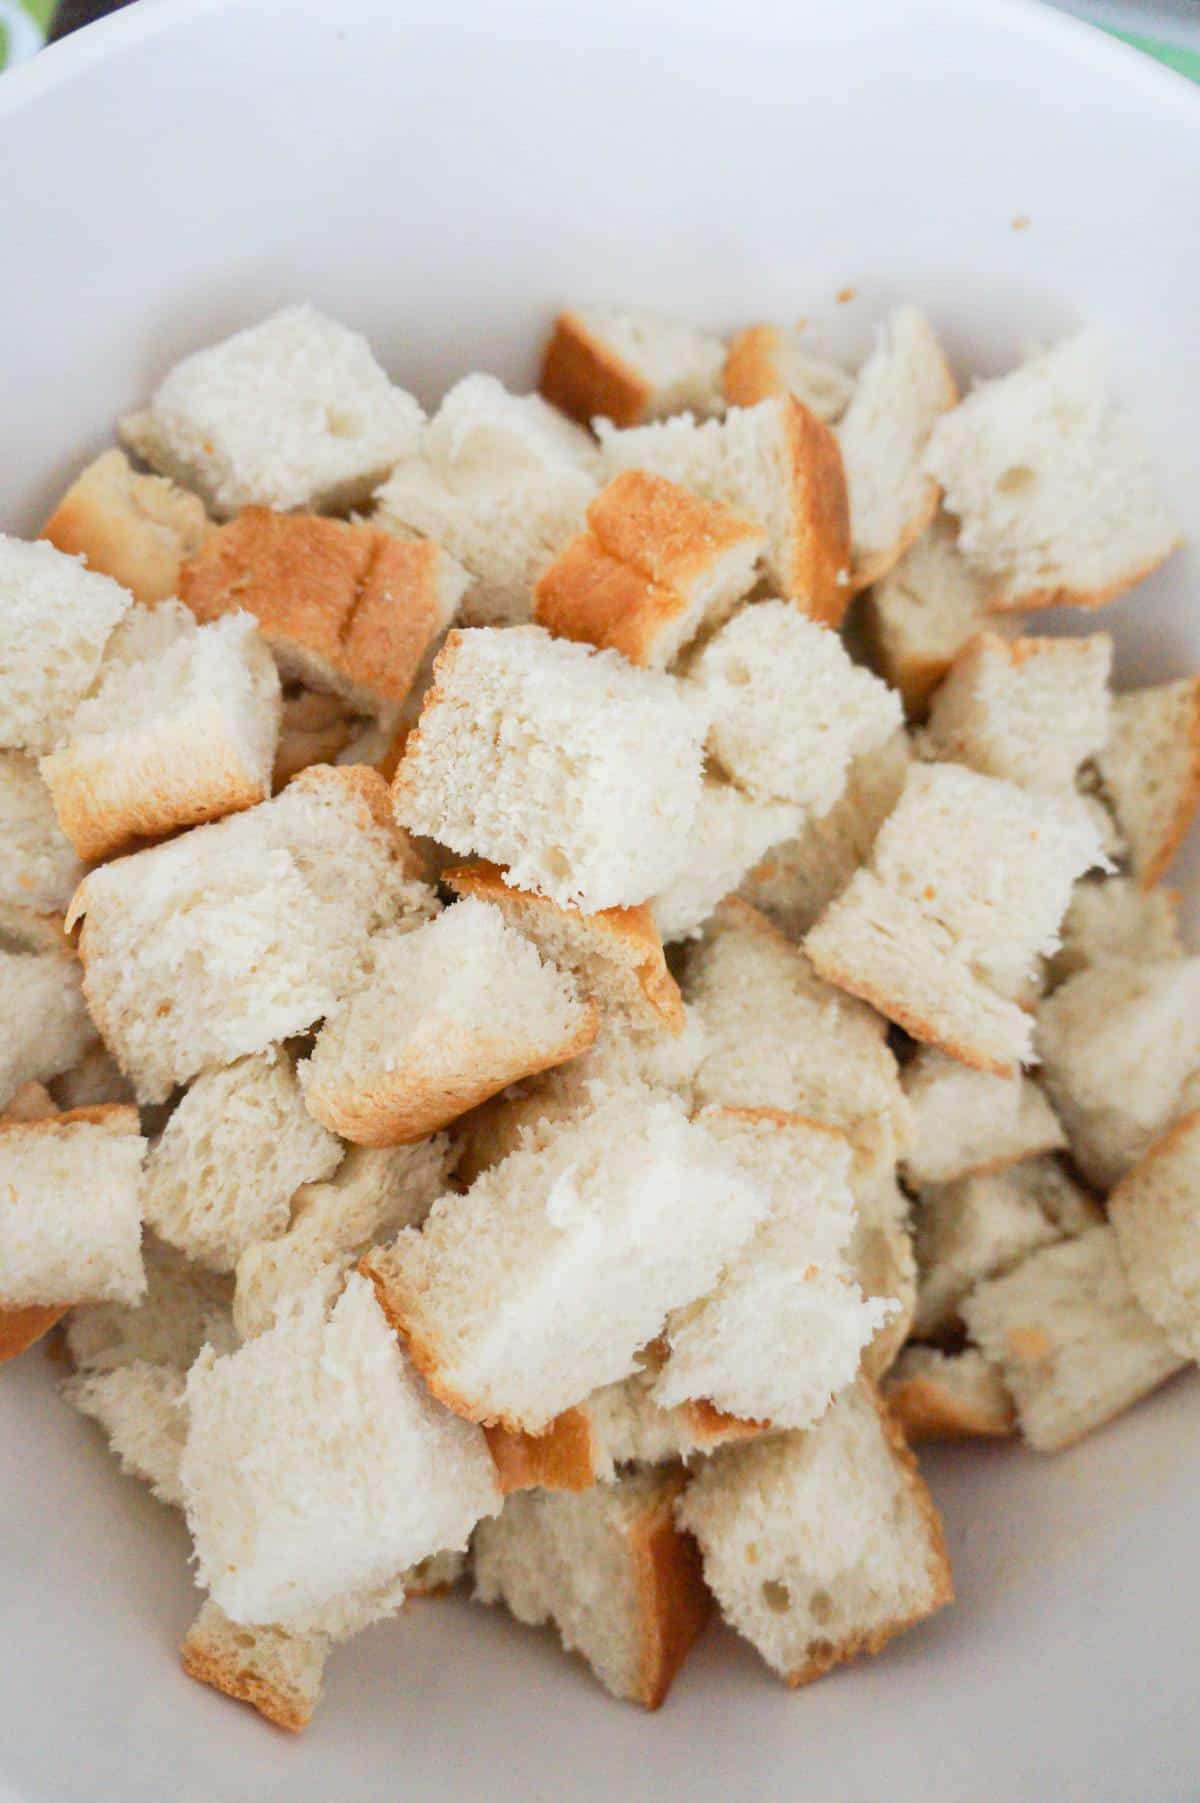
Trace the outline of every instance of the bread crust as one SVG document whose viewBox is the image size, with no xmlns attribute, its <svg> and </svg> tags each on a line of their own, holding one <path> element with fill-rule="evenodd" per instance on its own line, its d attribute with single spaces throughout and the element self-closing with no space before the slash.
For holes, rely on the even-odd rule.
<svg viewBox="0 0 1200 1803">
<path fill-rule="evenodd" d="M 640 1607 L 642 1655 L 634 1700 L 650 1711 L 659 1708 L 690 1650 L 705 1629 L 713 1602 L 703 1580 L 700 1552 L 694 1540 L 676 1525 L 674 1507 L 688 1480 L 682 1472 L 667 1477 L 655 1501 L 629 1526 L 628 1543 Z"/>
<path fill-rule="evenodd" d="M 1109 604 L 1153 574 L 1181 544 L 1182 540 L 1178 538 L 1159 555 L 1123 574 L 1108 584 L 1092 590 L 1076 589 L 1058 585 L 1031 590 L 1015 595 L 999 589 L 985 603 L 988 611 L 997 613 L 1038 611 L 1057 606 L 1071 607 L 1093 611 Z"/>
<path fill-rule="evenodd" d="M 893 568 L 933 521 L 942 500 L 942 487 L 933 477 L 925 476 L 922 483 L 921 498 L 892 545 L 856 563 L 852 577 L 854 591 L 859 591 L 879 581 Z M 939 412 L 947 412 L 957 405 L 960 397 L 958 384 L 939 344 L 937 350 L 942 388 L 942 400 Z"/>
<path fill-rule="evenodd" d="M 543 398 L 585 427 L 596 417 L 606 417 L 619 427 L 636 425 L 644 419 L 653 394 L 650 385 L 587 328 L 577 314 L 567 309 L 558 315 L 544 350 L 538 386 Z"/>
<path fill-rule="evenodd" d="M 761 401 L 786 392 L 786 385 L 776 362 L 776 351 L 779 336 L 777 328 L 761 323 L 735 335 L 729 342 L 722 379 L 726 401 L 732 406 L 749 407 Z"/>
<path fill-rule="evenodd" d="M 956 1396 L 931 1375 L 906 1377 L 887 1388 L 887 1403 L 892 1415 L 912 1443 L 936 1440 L 1009 1437 L 1016 1432 L 1016 1414 L 1010 1398 L 1004 1410 L 990 1410 L 985 1406 L 976 1407 Z"/>
<path fill-rule="evenodd" d="M 104 1127 L 108 1132 L 119 1135 L 136 1135 L 141 1132 L 137 1107 L 122 1103 L 101 1103 L 69 1110 L 50 1116 L 34 1119 L 0 1118 L 0 1137 L 15 1135 L 57 1137 L 73 1125 L 86 1124 Z"/>
<path fill-rule="evenodd" d="M 65 1314 L 70 1304 L 56 1305 L 34 1305 L 15 1308 L 0 1308 L 0 1364 L 23 1352 L 42 1338 Z"/>
<path fill-rule="evenodd" d="M 851 528 L 848 490 L 838 435 L 790 393 L 784 400 L 785 479 L 790 493 L 790 540 L 787 561 L 787 594 L 813 619 L 835 628 L 840 627 L 854 592 L 851 570 Z"/>
<path fill-rule="evenodd" d="M 121 449 L 105 451 L 79 474 L 42 527 L 40 536 L 68 555 L 82 555 L 91 570 L 108 575 L 129 590 L 138 602 L 151 607 L 177 593 L 182 560 L 195 552 L 214 529 L 199 498 L 162 477 L 136 473 Z"/>
<path fill-rule="evenodd" d="M 246 809 L 267 798 L 268 788 L 243 762 L 232 744 L 212 738 L 203 741 L 190 737 L 174 761 L 156 760 L 150 781 L 144 768 L 131 770 L 123 755 L 98 757 L 86 740 L 66 743 L 42 763 L 60 825 L 81 861 L 96 862 L 153 841 L 179 828 L 201 825 Z"/>
<path fill-rule="evenodd" d="M 315 1704 L 298 1692 L 276 1686 L 249 1661 L 238 1661 L 232 1648 L 203 1638 L 192 1631 L 179 1649 L 181 1665 L 186 1674 L 236 1700 L 248 1704 L 272 1724 L 292 1734 L 300 1734 L 311 1720 Z"/>
<path fill-rule="evenodd" d="M 503 1495 L 530 1488 L 575 1492 L 589 1488 L 597 1481 L 594 1437 L 586 1404 L 565 1410 L 539 1435 L 511 1431 L 497 1424 L 483 1428 Z"/>
</svg>

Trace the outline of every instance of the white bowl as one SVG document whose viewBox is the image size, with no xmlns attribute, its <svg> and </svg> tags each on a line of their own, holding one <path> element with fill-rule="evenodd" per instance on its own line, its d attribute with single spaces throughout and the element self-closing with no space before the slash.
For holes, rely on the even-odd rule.
<svg viewBox="0 0 1200 1803">
<path fill-rule="evenodd" d="M 1200 97 L 1180 80 L 1087 28 L 1032 6 L 947 0 L 725 0 L 440 1 L 428 9 L 386 0 L 155 0 L 92 29 L 0 82 L 5 281 L 0 286 L 0 525 L 31 531 L 61 483 L 178 354 L 302 296 L 366 331 L 394 374 L 432 401 L 447 381 L 478 365 L 525 384 L 549 312 L 567 299 L 624 299 L 678 310 L 716 326 L 807 314 L 822 334 L 861 346 L 888 301 L 911 296 L 929 308 L 963 371 L 1003 369 L 1031 341 L 1094 320 L 1111 335 L 1120 387 L 1148 430 L 1185 526 L 1200 536 L 1200 337 L 1195 328 Z M 1197 1795 L 1193 1714 L 1200 1442 L 1196 1386 L 1182 1381 L 1073 1452 L 1044 1462 L 1016 1448 L 940 1452 L 926 1462 L 947 1520 L 959 1602 L 877 1659 L 792 1696 L 723 1630 L 709 1635 L 655 1719 L 610 1702 L 549 1640 L 468 1605 L 424 1602 L 333 1657 L 324 1711 L 297 1746 L 180 1675 L 174 1653 L 195 1606 L 182 1527 L 115 1471 L 95 1432 L 56 1400 L 53 1369 L 36 1353 L 0 1374 L 0 1803 L 107 1798 L 129 1803 L 356 1802 L 363 1799 L 824 1798 L 1156 1800 Z M 1189 551 L 1103 620 L 1118 633 L 1123 677 L 1164 678 L 1200 664 L 1195 557 Z"/>
</svg>

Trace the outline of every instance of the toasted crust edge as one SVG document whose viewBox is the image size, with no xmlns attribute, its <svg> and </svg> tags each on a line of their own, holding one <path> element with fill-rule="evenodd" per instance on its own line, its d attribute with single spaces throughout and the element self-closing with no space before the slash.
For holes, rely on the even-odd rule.
<svg viewBox="0 0 1200 1803">
<path fill-rule="evenodd" d="M 1003 1413 L 992 1413 L 983 1408 L 976 1409 L 956 1398 L 933 1378 L 916 1376 L 904 1379 L 886 1388 L 887 1405 L 910 1442 L 1008 1437 L 1016 1433 L 1016 1412 L 1011 1400 Z"/>
<path fill-rule="evenodd" d="M 308 1725 L 316 1708 L 271 1685 L 262 1676 L 189 1636 L 180 1647 L 180 1664 L 189 1677 L 249 1706 L 273 1725 L 292 1734 L 300 1734 Z"/>
<path fill-rule="evenodd" d="M 703 1580 L 701 1557 L 695 1541 L 677 1526 L 674 1513 L 676 1500 L 687 1484 L 682 1472 L 667 1482 L 653 1504 L 629 1526 L 628 1541 L 642 1617 L 642 1660 L 635 1700 L 651 1712 L 661 1706 L 687 1655 L 704 1630 L 711 1614 L 712 1600 Z"/>
<path fill-rule="evenodd" d="M 651 387 L 604 342 L 591 334 L 576 313 L 567 309 L 557 316 L 543 352 L 538 388 L 543 398 L 585 427 L 596 417 L 610 418 L 617 427 L 633 426 L 644 419 L 651 397 Z"/>
<path fill-rule="evenodd" d="M 498 1424 L 483 1428 L 503 1496 L 528 1488 L 576 1492 L 589 1488 L 597 1481 L 595 1450 L 590 1418 L 585 1405 L 564 1410 L 540 1435 L 512 1431 Z"/>
</svg>

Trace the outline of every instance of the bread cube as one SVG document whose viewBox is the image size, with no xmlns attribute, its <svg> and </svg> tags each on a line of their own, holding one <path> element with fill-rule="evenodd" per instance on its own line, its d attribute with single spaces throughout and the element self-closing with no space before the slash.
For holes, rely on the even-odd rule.
<svg viewBox="0 0 1200 1803">
<path fill-rule="evenodd" d="M 1200 677 L 1134 690 L 1114 698 L 1110 736 L 1095 759 L 1103 787 L 1127 843 L 1132 870 L 1143 888 L 1151 889 L 1168 868 L 1185 837 L 1200 804 Z"/>
<path fill-rule="evenodd" d="M 931 696 L 967 642 L 990 623 L 992 631 L 1004 631 L 1004 617 L 987 614 L 987 583 L 965 560 L 958 548 L 956 527 L 946 515 L 938 515 L 892 568 L 868 592 L 863 605 L 862 624 L 873 667 L 901 694 L 910 718 L 923 717 Z"/>
<path fill-rule="evenodd" d="M 108 577 L 88 570 L 80 559 L 66 556 L 47 543 L 24 543 L 0 534 L 0 602 L 6 627 L 0 651 L 0 745 L 37 754 L 51 750 L 94 681 L 110 635 L 132 605 L 131 595 Z"/>
<path fill-rule="evenodd" d="M 185 1375 L 172 1367 L 132 1359 L 109 1370 L 85 1372 L 72 1377 L 63 1387 L 63 1396 L 78 1412 L 98 1422 L 124 1472 L 146 1483 L 156 1498 L 171 1508 L 184 1506 L 179 1473 L 188 1423 L 184 1405 Z"/>
<path fill-rule="evenodd" d="M 909 1442 L 1006 1437 L 1015 1432 L 1016 1420 L 1012 1400 L 997 1369 L 973 1346 L 951 1354 L 931 1346 L 906 1346 L 883 1385 L 884 1400 Z"/>
<path fill-rule="evenodd" d="M 315 1633 L 298 1636 L 273 1627 L 233 1623 L 210 1598 L 205 1602 L 181 1646 L 181 1663 L 187 1675 L 253 1707 L 276 1726 L 296 1734 L 306 1728 L 321 1698 L 324 1669 L 330 1648 L 327 1636 Z"/>
<path fill-rule="evenodd" d="M 1200 1356 L 1200 1114 L 1193 1109 L 1159 1137 L 1109 1198 L 1109 1214 L 1129 1282 L 1140 1305 L 1165 1333 L 1175 1351 L 1191 1360 Z"/>
<path fill-rule="evenodd" d="M 854 392 L 854 380 L 840 365 L 809 352 L 801 329 L 759 324 L 743 331 L 730 339 L 721 380 L 728 405 L 746 408 L 779 394 L 792 394 L 820 420 L 833 425 L 842 416 Z"/>
<path fill-rule="evenodd" d="M 756 800 L 731 783 L 707 773 L 690 835 L 690 849 L 687 866 L 650 904 L 653 917 L 664 943 L 694 937 L 726 896 L 734 893 L 773 848 L 792 841 L 803 817 L 801 810 L 790 803 Z"/>
<path fill-rule="evenodd" d="M 0 1111 L 6 1108 L 20 1087 L 31 1081 L 47 1082 L 75 1065 L 95 1039 L 95 1029 L 84 1002 L 80 964 L 61 941 L 58 950 L 30 951 L 12 939 L 0 923 Z"/>
<path fill-rule="evenodd" d="M 1100 880 L 1088 879 L 1077 884 L 1061 928 L 1061 945 L 1051 961 L 1050 974 L 1058 982 L 1085 968 L 1112 959 L 1128 959 L 1142 963 L 1163 961 L 1184 956 L 1178 923 L 1180 892 L 1160 887 L 1145 891 L 1132 878 L 1112 876 Z"/>
<path fill-rule="evenodd" d="M 104 1374 L 135 1363 L 185 1374 L 206 1344 L 220 1355 L 233 1351 L 237 1343 L 231 1316 L 232 1285 L 228 1277 L 195 1265 L 149 1230 L 144 1241 L 145 1291 L 136 1302 L 105 1301 L 72 1308 L 65 1333 L 72 1362 L 78 1371 Z"/>
<path fill-rule="evenodd" d="M 596 305 L 559 314 L 544 350 L 538 389 L 547 400 L 584 426 L 601 416 L 624 428 L 687 410 L 702 415 L 721 411 L 721 373 L 725 352 L 721 340 L 685 322 L 646 310 Z"/>
<path fill-rule="evenodd" d="M 118 1106 L 76 1110 L 47 1119 L 28 1121 L 0 1120 L 0 1184 L 7 1202 L 0 1219 L 0 1306 L 54 1305 L 107 1298 L 132 1303 L 146 1287 L 140 1249 L 142 1212 L 141 1169 L 145 1149 L 135 1109 Z"/>
<path fill-rule="evenodd" d="M 1032 1078 L 1019 1074 L 1004 1078 L 974 1069 L 931 1048 L 923 1047 L 901 1071 L 901 1082 L 912 1111 L 913 1134 L 904 1159 L 905 1174 L 915 1187 L 953 1182 L 976 1173 L 996 1171 L 1025 1159 L 1066 1148 L 1067 1138 L 1043 1091 Z"/>
<path fill-rule="evenodd" d="M 60 826 L 51 796 L 34 760 L 20 752 L 0 752 L 0 904 L 41 913 L 63 913 L 82 876 L 83 867 Z"/>
<path fill-rule="evenodd" d="M 200 499 L 164 477 L 136 472 L 122 450 L 113 447 L 88 464 L 68 489 L 38 535 L 68 555 L 82 556 L 90 569 L 113 578 L 140 603 L 150 607 L 179 593 L 180 566 L 198 550 L 213 528 Z"/>
</svg>

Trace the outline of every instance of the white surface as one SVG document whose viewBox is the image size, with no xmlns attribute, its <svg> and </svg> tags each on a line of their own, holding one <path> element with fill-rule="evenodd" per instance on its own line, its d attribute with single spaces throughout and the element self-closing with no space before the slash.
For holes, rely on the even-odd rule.
<svg viewBox="0 0 1200 1803">
<path fill-rule="evenodd" d="M 1027 341 L 1092 318 L 1112 333 L 1121 387 L 1138 403 L 1193 538 L 1200 530 L 1200 340 L 1192 319 L 1200 262 L 1194 219 L 1200 96 L 1138 55 L 1042 8 L 942 0 L 702 4 L 702 0 L 442 1 L 430 8 L 373 0 L 300 7 L 283 0 L 226 0 L 162 0 L 76 37 L 0 83 L 0 168 L 37 173 L 6 185 L 0 525 L 30 529 L 65 477 L 177 354 L 303 295 L 368 331 L 387 365 L 426 398 L 476 364 L 522 381 L 548 313 L 564 299 L 614 299 L 679 308 L 718 328 L 761 316 L 806 314 L 862 346 L 883 304 L 906 295 L 928 306 L 962 368 L 1001 369 Z M 112 1469 L 93 1430 L 54 1399 L 52 1369 L 38 1352 L 0 1374 L 0 1799 L 119 1803 L 359 1803 L 359 1799 L 777 1798 L 1151 1803 L 1197 1796 L 1195 1688 L 1200 1389 L 1184 1381 L 1075 1452 L 1045 1463 L 1014 1449 L 945 1452 L 927 1461 L 948 1521 L 960 1603 L 868 1665 L 788 1696 L 725 1634 L 707 1640 L 657 1719 L 611 1703 L 541 1635 L 464 1606 L 427 1601 L 333 1657 L 327 1705 L 298 1745 L 181 1677 L 173 1653 L 194 1609 L 181 1528 Z M 1196 554 L 1189 553 L 1113 612 L 1125 676 L 1166 677 L 1200 661 Z"/>
</svg>

